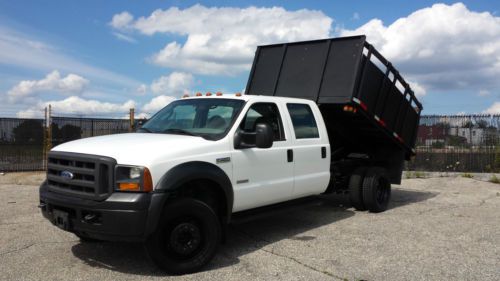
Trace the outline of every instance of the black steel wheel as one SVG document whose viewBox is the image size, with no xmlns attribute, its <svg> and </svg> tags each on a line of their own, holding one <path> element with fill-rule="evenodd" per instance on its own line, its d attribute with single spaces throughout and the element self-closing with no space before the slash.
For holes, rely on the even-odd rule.
<svg viewBox="0 0 500 281">
<path fill-rule="evenodd" d="M 349 181 L 349 197 L 351 205 L 357 210 L 362 211 L 366 210 L 363 199 L 363 181 L 366 171 L 367 167 L 357 167 L 351 175 Z"/>
<path fill-rule="evenodd" d="M 363 181 L 363 199 L 365 207 L 371 212 L 377 213 L 385 211 L 387 208 L 390 200 L 391 194 L 391 185 L 389 180 L 386 174 L 385 169 L 378 167 L 370 167 L 366 172 L 365 177 Z"/>
<path fill-rule="evenodd" d="M 153 261 L 162 269 L 171 274 L 182 274 L 195 272 L 208 263 L 213 257 L 215 253 L 221 237 L 221 226 L 218 217 L 210 207 L 204 203 L 198 200 L 190 198 L 180 198 L 168 203 L 163 212 L 161 220 L 157 229 L 146 242 L 146 250 Z"/>
</svg>

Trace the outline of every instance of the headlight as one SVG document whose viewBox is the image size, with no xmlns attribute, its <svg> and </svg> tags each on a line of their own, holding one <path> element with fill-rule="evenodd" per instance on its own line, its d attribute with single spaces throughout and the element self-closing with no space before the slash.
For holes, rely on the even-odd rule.
<svg viewBox="0 0 500 281">
<path fill-rule="evenodd" d="M 152 179 L 150 171 L 146 167 L 136 166 L 126 166 L 118 165 L 115 169 L 115 191 L 136 192 L 149 192 L 153 190 L 152 183 Z"/>
<path fill-rule="evenodd" d="M 129 175 L 130 179 L 136 179 L 141 177 L 142 168 L 140 167 L 130 167 L 129 172 L 130 170 Z"/>
</svg>

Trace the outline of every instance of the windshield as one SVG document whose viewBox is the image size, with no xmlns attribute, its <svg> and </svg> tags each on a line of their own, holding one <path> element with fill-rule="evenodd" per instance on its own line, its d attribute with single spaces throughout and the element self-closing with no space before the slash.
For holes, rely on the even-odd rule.
<svg viewBox="0 0 500 281">
<path fill-rule="evenodd" d="M 217 140 L 225 136 L 239 113 L 244 103 L 244 100 L 228 99 L 207 99 L 192 99 L 178 100 L 171 103 L 156 114 L 137 131 L 141 132 L 192 135 L 199 136 L 211 140 Z"/>
</svg>

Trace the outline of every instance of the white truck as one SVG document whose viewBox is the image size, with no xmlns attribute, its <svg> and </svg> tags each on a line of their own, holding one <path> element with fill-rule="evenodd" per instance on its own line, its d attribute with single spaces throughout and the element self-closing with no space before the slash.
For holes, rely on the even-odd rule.
<svg viewBox="0 0 500 281">
<path fill-rule="evenodd" d="M 58 227 L 74 233 L 83 240 L 142 241 L 153 261 L 167 272 L 177 274 L 197 271 L 211 260 L 234 213 L 319 194 L 335 192 L 349 193 L 353 205 L 357 210 L 384 211 L 389 203 L 391 183 L 400 183 L 403 161 L 412 156 L 416 127 L 422 107 L 408 86 L 391 65 L 366 42 L 364 36 L 291 43 L 258 47 L 245 95 L 200 95 L 179 99 L 167 105 L 134 133 L 103 136 L 67 142 L 52 149 L 48 157 L 47 180 L 40 186 L 40 207 L 44 216 Z M 383 118 L 385 109 L 377 109 L 377 103 L 390 103 L 396 98 L 399 108 L 389 108 L 397 113 L 390 120 Z M 384 73 L 371 58 L 373 53 L 387 69 Z M 396 87 L 395 83 L 403 84 L 403 92 Z M 371 94 L 366 99 L 368 86 Z"/>
</svg>

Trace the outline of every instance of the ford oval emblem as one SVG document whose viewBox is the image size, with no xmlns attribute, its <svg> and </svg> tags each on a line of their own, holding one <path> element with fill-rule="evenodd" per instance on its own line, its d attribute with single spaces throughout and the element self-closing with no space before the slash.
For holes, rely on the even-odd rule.
<svg viewBox="0 0 500 281">
<path fill-rule="evenodd" d="M 60 174 L 60 176 L 66 179 L 70 180 L 74 178 L 74 176 L 72 172 L 68 171 L 64 170 L 66 171 L 62 171 Z"/>
</svg>

